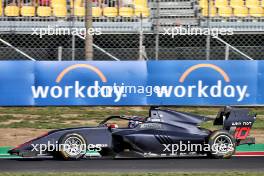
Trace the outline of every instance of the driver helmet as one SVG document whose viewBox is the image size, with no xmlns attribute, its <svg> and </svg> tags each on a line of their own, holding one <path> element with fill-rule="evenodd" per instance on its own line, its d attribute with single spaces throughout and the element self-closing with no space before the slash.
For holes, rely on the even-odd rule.
<svg viewBox="0 0 264 176">
<path fill-rule="evenodd" d="M 138 125 L 142 123 L 143 122 L 138 121 L 141 119 L 137 117 L 132 118 L 134 119 L 129 120 L 128 125 L 129 128 L 134 128 L 138 126 Z"/>
</svg>

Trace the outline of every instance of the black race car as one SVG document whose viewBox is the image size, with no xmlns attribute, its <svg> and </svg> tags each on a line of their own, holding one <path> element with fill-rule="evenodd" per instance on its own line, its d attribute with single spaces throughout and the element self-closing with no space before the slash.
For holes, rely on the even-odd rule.
<svg viewBox="0 0 264 176">
<path fill-rule="evenodd" d="M 80 159 L 89 151 L 96 151 L 103 157 L 145 157 L 164 157 L 169 156 L 171 157 L 185 155 L 206 155 L 215 158 L 229 158 L 234 154 L 236 145 L 255 143 L 255 139 L 249 136 L 250 130 L 256 119 L 256 114 L 251 113 L 246 109 L 242 109 L 227 107 L 220 110 L 215 120 L 207 117 L 156 107 L 151 107 L 149 111 L 148 117 L 140 117 L 112 116 L 107 118 L 96 127 L 83 127 L 54 130 L 34 139 L 8 151 L 10 154 L 25 157 L 33 157 L 41 155 L 50 155 L 56 158 L 71 159 Z M 222 125 L 221 130 L 212 131 L 198 126 L 203 122 L 209 121 L 214 120 L 214 125 Z M 109 123 L 114 120 L 118 121 L 125 120 L 128 122 L 125 128 L 119 128 L 116 123 Z"/>
</svg>

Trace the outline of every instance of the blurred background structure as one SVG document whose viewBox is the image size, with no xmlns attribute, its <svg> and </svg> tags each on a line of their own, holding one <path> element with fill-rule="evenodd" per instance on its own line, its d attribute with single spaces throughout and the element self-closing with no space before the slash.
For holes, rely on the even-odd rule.
<svg viewBox="0 0 264 176">
<path fill-rule="evenodd" d="M 264 0 L 90 0 L 91 4 L 92 23 L 93 29 L 89 30 L 93 34 L 93 60 L 183 60 L 187 59 L 200 60 L 257 60 L 264 59 Z M 85 31 L 85 10 L 86 4 L 85 0 L 0 0 L 0 60 L 85 60 L 85 36 L 83 35 Z M 216 31 L 227 31 L 227 35 L 221 35 L 215 36 L 207 30 Z M 187 35 L 187 33 L 194 30 L 201 32 L 196 35 Z M 42 36 L 36 34 L 40 31 L 50 33 Z M 182 34 L 175 35 L 181 30 Z"/>
</svg>

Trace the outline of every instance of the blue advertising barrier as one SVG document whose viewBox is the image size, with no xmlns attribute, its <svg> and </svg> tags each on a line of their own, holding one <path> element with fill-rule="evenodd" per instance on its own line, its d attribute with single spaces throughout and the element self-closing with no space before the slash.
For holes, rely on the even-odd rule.
<svg viewBox="0 0 264 176">
<path fill-rule="evenodd" d="M 264 61 L 150 61 L 144 62 L 134 61 L 114 62 L 110 61 L 74 62 L 54 62 L 8 61 L 2 61 L 0 64 L 0 106 L 58 106 L 113 105 L 188 105 L 197 106 L 230 105 L 264 105 Z"/>
</svg>

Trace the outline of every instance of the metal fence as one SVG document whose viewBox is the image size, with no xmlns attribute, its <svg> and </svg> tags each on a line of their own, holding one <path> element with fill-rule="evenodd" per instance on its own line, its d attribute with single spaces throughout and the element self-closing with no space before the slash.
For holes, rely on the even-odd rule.
<svg viewBox="0 0 264 176">
<path fill-rule="evenodd" d="M 116 17 L 94 17 L 94 21 L 93 25 L 95 29 L 100 29 L 100 35 L 94 35 L 94 60 L 114 60 L 113 58 L 120 60 L 137 60 L 141 59 L 156 60 L 182 60 L 186 59 L 201 60 L 207 59 L 222 60 L 226 59 L 233 60 L 241 60 L 250 59 L 259 60 L 264 58 L 264 21 L 261 15 L 255 16 L 237 17 L 233 15 L 222 17 L 216 14 L 208 16 L 202 14 L 202 9 L 199 5 L 201 0 L 150 0 L 147 5 L 150 10 L 149 16 L 141 17 L 135 15 L 125 18 L 117 15 Z M 26 60 L 30 58 L 37 60 L 85 60 L 85 43 L 82 36 L 63 33 L 59 35 L 45 35 L 41 36 L 33 34 L 33 28 L 44 29 L 60 29 L 65 28 L 71 31 L 75 28 L 81 30 L 84 26 L 84 17 L 71 16 L 71 6 L 69 0 L 67 7 L 69 8 L 67 17 L 63 18 L 58 18 L 53 16 L 42 18 L 37 16 L 31 17 L 16 16 L 14 17 L 6 17 L 3 10 L 0 20 L 0 60 Z M 207 30 L 231 32 L 233 33 L 216 36 Z M 113 6 L 117 6 L 122 0 Z M 130 5 L 126 7 L 135 8 Z M 198 34 L 193 32 L 194 28 Z M 214 0 L 214 6 L 217 0 Z"/>
<path fill-rule="evenodd" d="M 21 51 L 27 54 L 37 60 L 59 60 L 60 57 L 63 60 L 84 60 L 84 40 L 77 37 L 67 35 L 65 36 L 45 36 L 41 38 L 27 34 L 1 34 L 0 37 Z M 207 36 L 176 36 L 172 39 L 171 37 L 161 35 L 159 38 L 159 43 L 158 52 L 156 49 L 156 35 L 152 34 L 145 34 L 143 40 L 144 50 L 144 58 L 155 61 L 157 52 L 160 60 L 182 60 L 187 59 L 202 60 L 207 59 Z M 117 58 L 121 60 L 138 60 L 140 51 L 139 44 L 140 39 L 139 34 L 102 34 L 102 35 L 94 37 L 94 43 L 98 46 Z M 222 36 L 221 38 L 247 55 L 254 59 L 259 60 L 264 58 L 264 34 L 236 34 L 231 36 Z M 210 46 L 210 59 L 222 60 L 226 59 L 226 52 L 227 46 L 223 43 L 211 37 Z M 16 50 L 1 43 L 0 46 L 0 60 L 26 60 L 29 59 Z M 100 50 L 94 48 L 94 60 L 114 60 L 101 50 Z M 229 47 L 228 59 L 237 60 L 242 59 L 249 59 Z"/>
</svg>

